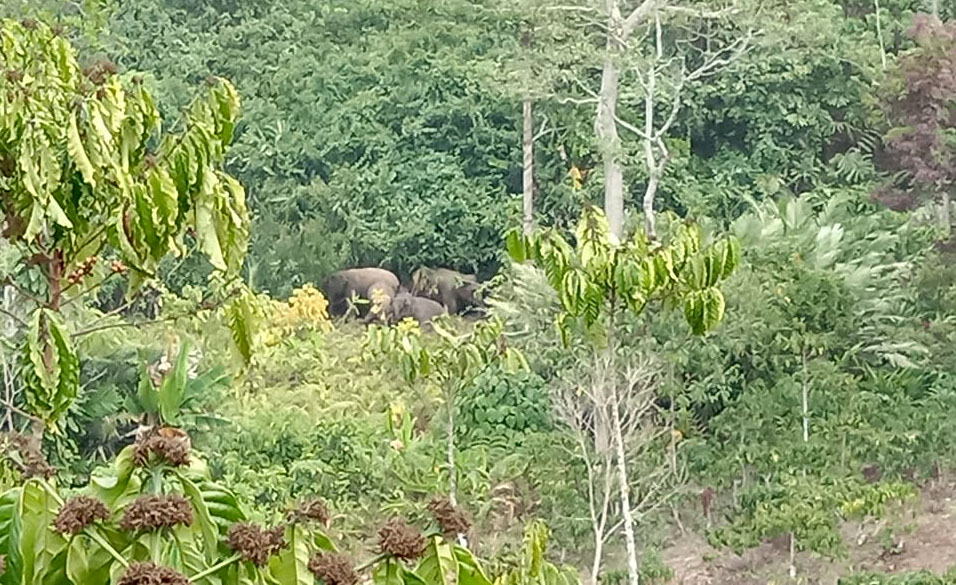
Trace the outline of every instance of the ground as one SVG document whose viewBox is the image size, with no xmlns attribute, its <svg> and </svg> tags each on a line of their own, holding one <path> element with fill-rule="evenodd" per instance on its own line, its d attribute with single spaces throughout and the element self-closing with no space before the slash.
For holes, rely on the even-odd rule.
<svg viewBox="0 0 956 585">
<path fill-rule="evenodd" d="M 956 482 L 934 484 L 922 490 L 918 499 L 884 520 L 847 523 L 843 530 L 849 551 L 848 558 L 833 561 L 805 553 L 798 553 L 796 563 L 798 574 L 797 582 L 809 585 L 837 585 L 839 577 L 859 571 L 897 572 L 927 570 L 939 574 L 956 565 Z M 789 579 L 789 550 L 786 542 L 768 542 L 739 556 L 731 552 L 719 551 L 710 546 L 703 537 L 688 532 L 673 542 L 662 554 L 664 561 L 675 573 L 669 585 L 781 585 L 794 582 Z"/>
</svg>

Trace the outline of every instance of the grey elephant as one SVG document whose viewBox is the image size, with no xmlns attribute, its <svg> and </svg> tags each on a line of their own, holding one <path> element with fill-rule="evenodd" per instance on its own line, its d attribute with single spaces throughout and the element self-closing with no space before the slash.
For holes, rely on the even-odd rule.
<svg viewBox="0 0 956 585">
<path fill-rule="evenodd" d="M 452 314 L 463 313 L 471 309 L 483 306 L 478 294 L 480 284 L 475 276 L 444 268 L 428 268 L 424 267 L 413 273 L 411 291 L 413 295 L 425 297 L 441 303 Z"/>
<path fill-rule="evenodd" d="M 401 321 L 406 318 L 410 317 L 417 321 L 423 326 L 429 326 L 433 318 L 445 313 L 445 309 L 440 303 L 428 298 L 415 296 L 407 292 L 399 292 L 388 304 L 386 311 L 389 323 L 393 324 Z"/>
<path fill-rule="evenodd" d="M 380 318 L 380 314 L 370 310 L 372 301 L 380 295 L 384 306 L 396 295 L 400 287 L 399 279 L 391 272 L 385 269 L 373 267 L 347 269 L 338 271 L 329 276 L 323 283 L 322 288 L 329 302 L 329 313 L 333 316 L 343 316 L 349 311 L 349 300 L 355 297 L 369 302 L 358 306 L 359 315 L 365 317 L 366 322 Z"/>
</svg>

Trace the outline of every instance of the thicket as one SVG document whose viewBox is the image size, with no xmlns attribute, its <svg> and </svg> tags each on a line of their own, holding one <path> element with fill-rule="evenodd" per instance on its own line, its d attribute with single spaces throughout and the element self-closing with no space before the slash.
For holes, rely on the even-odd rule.
<svg viewBox="0 0 956 585">
<path fill-rule="evenodd" d="M 579 34 L 581 21 L 544 3 L 304 0 L 86 3 L 82 12 L 54 1 L 0 8 L 19 19 L 41 16 L 66 27 L 51 43 L 67 37 L 84 50 L 76 67 L 94 86 L 73 88 L 84 102 L 79 111 L 64 98 L 43 139 L 3 126 L 0 155 L 24 143 L 67 170 L 60 188 L 38 189 L 27 166 L 15 174 L 15 202 L 3 201 L 6 227 L 21 219 L 30 231 L 6 233 L 0 255 L 4 289 L 3 447 L 12 454 L 0 467 L 8 507 L 30 500 L 38 536 L 51 539 L 44 563 L 76 579 L 83 535 L 69 542 L 50 530 L 58 496 L 115 482 L 102 465 L 128 459 L 138 427 L 156 425 L 157 407 L 143 400 L 165 373 L 187 364 L 174 423 L 206 454 L 208 470 L 160 470 L 168 489 L 185 492 L 186 479 L 225 485 L 249 506 L 244 513 L 264 525 L 280 522 L 292 502 L 321 496 L 335 513 L 335 529 L 347 549 L 361 553 L 388 517 L 426 518 L 432 495 L 452 486 L 473 518 L 472 550 L 492 556 L 486 566 L 509 583 L 540 579 L 541 525 L 521 531 L 532 518 L 546 519 L 554 555 L 576 564 L 598 566 L 596 548 L 625 549 L 610 457 L 593 437 L 596 413 L 568 407 L 593 387 L 606 341 L 599 291 L 654 292 L 639 281 L 646 273 L 605 274 L 583 249 L 555 261 L 554 249 L 516 255 L 544 259 L 543 270 L 510 262 L 504 234 L 518 223 L 521 190 L 521 59 L 532 59 L 542 87 L 535 87 L 535 220 L 575 246 L 589 239 L 572 229 L 586 204 L 599 201 L 603 179 L 588 86 L 598 78 L 599 54 Z M 952 466 L 956 309 L 947 199 L 953 193 L 952 26 L 918 14 L 923 1 L 800 0 L 749 12 L 754 38 L 732 65 L 683 89 L 680 113 L 664 138 L 670 156 L 657 197 L 663 232 L 678 225 L 693 225 L 704 248 L 729 233 L 740 242 L 740 267 L 721 284 L 721 297 L 710 291 L 710 259 L 678 312 L 634 310 L 672 298 L 613 297 L 617 368 L 649 371 L 623 459 L 629 464 L 639 547 L 651 552 L 679 525 L 703 531 L 715 546 L 742 549 L 785 535 L 797 551 L 844 555 L 840 527 L 850 517 L 879 515 Z M 453 319 L 444 337 L 329 322 L 324 297 L 310 283 L 345 265 L 384 264 L 403 275 L 425 264 L 495 275 L 489 293 L 493 323 L 502 328 L 476 346 L 468 364 L 449 358 L 474 325 Z M 138 544 L 114 528 L 124 506 L 103 499 L 111 518 L 95 529 L 126 562 L 154 556 L 191 576 L 215 565 L 189 566 L 180 541 L 227 559 L 225 524 Z M 216 203 L 222 230 L 206 230 L 195 211 L 207 195 L 190 156 L 246 187 L 251 225 L 248 259 L 240 265 L 245 216 Z M 131 87 L 147 128 L 161 117 L 170 129 L 164 155 L 148 165 L 145 154 L 164 151 L 158 132 L 126 142 L 105 140 L 90 111 L 118 111 L 114 87 Z M 637 141 L 623 143 L 627 208 L 637 208 L 648 175 Z M 131 223 L 109 223 L 102 251 L 84 252 L 92 211 Z M 0 87 L 22 105 L 20 66 L 5 57 Z M 25 441 L 32 422 L 55 423 L 41 437 L 49 469 Z M 156 217 L 142 197 L 175 197 L 181 215 Z M 845 577 L 847 583 L 946 582 L 934 577 Z M 150 281 L 149 291 L 126 303 L 127 270 Z M 65 297 L 58 317 L 56 286 L 85 288 L 99 303 Z M 101 545 L 83 571 L 123 565 Z M 58 489 L 26 478 L 37 466 L 58 474 Z M 165 257 L 175 248 L 203 250 L 213 261 Z M 243 115 L 232 125 L 238 103 L 225 81 L 203 89 L 212 75 L 234 83 Z M 100 208 L 74 205 L 109 184 Z M 377 579 L 412 583 L 423 567 Z M 699 338 L 686 330 L 691 323 L 723 324 Z M 645 582 L 667 571 L 642 558 Z M 604 497 L 608 532 L 594 539 Z M 11 25 L 19 35 L 36 34 L 32 19 Z M 125 191 L 113 162 L 136 177 Z M 621 102 L 629 116 L 643 106 L 633 95 Z M 431 541 L 441 563 L 454 544 Z M 238 201 L 240 192 L 216 190 L 217 201 Z M 714 23 L 716 40 L 741 32 Z M 954 18 L 952 6 L 940 2 L 939 21 Z M 597 572 L 607 581 L 619 578 L 614 565 Z M 16 393 L 23 371 L 38 377 Z M 181 165 L 164 168 L 187 143 Z"/>
</svg>

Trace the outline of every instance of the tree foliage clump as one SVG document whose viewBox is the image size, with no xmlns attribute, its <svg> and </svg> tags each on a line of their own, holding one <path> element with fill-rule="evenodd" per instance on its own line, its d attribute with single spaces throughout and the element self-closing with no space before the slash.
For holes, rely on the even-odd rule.
<svg viewBox="0 0 956 585">
<path fill-rule="evenodd" d="M 920 15 L 915 18 L 910 34 L 918 46 L 902 56 L 885 89 L 884 107 L 892 128 L 886 138 L 888 153 L 894 157 L 895 163 L 906 175 L 910 195 L 917 194 L 923 198 L 936 199 L 943 195 L 947 205 L 956 186 L 956 72 L 956 21 L 945 23 L 929 15 Z M 910 207 L 920 199 L 909 196 L 909 205 L 899 199 L 903 192 L 897 190 L 889 202 L 896 201 L 896 207 Z"/>
</svg>

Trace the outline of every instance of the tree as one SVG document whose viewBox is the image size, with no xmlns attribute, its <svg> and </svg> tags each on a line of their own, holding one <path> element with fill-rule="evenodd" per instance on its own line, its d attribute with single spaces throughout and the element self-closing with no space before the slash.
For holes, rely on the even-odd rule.
<svg viewBox="0 0 956 585">
<path fill-rule="evenodd" d="M 604 165 L 605 197 L 604 207 L 611 233 L 619 239 L 623 236 L 624 209 L 623 146 L 618 127 L 623 127 L 637 134 L 641 140 L 648 177 L 643 198 L 645 229 L 650 238 L 655 238 L 654 203 L 661 176 L 669 156 L 665 139 L 681 108 L 681 92 L 685 84 L 696 80 L 733 61 L 748 45 L 749 33 L 726 44 L 701 23 L 733 14 L 731 9 L 711 11 L 685 5 L 674 0 L 644 0 L 628 11 L 625 0 L 608 0 L 599 11 L 604 21 L 588 19 L 600 28 L 605 47 L 599 92 L 590 92 L 597 104 L 595 131 Z M 640 86 L 640 98 L 643 102 L 643 128 L 626 122 L 620 107 L 626 86 L 626 73 L 632 69 Z M 669 112 L 662 122 L 658 118 L 658 109 L 669 102 Z M 681 30 L 685 25 L 691 30 L 685 38 Z M 669 28 L 666 48 L 664 32 L 665 26 Z M 702 42 L 690 41 L 695 38 L 708 40 Z"/>
<path fill-rule="evenodd" d="M 507 346 L 500 320 L 493 318 L 479 322 L 470 332 L 458 335 L 434 321 L 432 325 L 437 337 L 432 344 L 422 337 L 421 331 L 413 320 L 407 319 L 393 327 L 372 326 L 369 330 L 366 344 L 372 355 L 387 355 L 397 360 L 407 381 L 424 380 L 437 386 L 441 392 L 447 416 L 446 439 L 446 461 L 448 476 L 448 492 L 452 504 L 456 504 L 457 493 L 457 475 L 455 439 L 455 399 L 459 391 L 472 383 L 474 379 L 492 364 L 501 361 L 510 369 L 526 369 L 527 365 L 522 355 L 514 349 Z"/>
<path fill-rule="evenodd" d="M 593 432 L 599 448 L 612 448 L 627 554 L 630 585 L 639 585 L 639 566 L 627 459 L 626 426 L 637 424 L 631 416 L 640 413 L 626 408 L 647 403 L 626 401 L 625 385 L 621 384 L 618 353 L 621 321 L 624 310 L 639 317 L 652 302 L 660 301 L 669 306 L 681 306 L 694 334 L 702 334 L 716 326 L 723 317 L 725 302 L 717 284 L 733 272 L 739 261 L 739 245 L 732 237 L 703 248 L 703 233 L 698 225 L 676 221 L 665 245 L 640 230 L 619 244 L 604 216 L 596 207 L 587 207 L 576 229 L 573 247 L 555 228 L 526 237 L 513 230 L 508 237 L 508 252 L 516 262 L 534 261 L 540 264 L 561 301 L 562 309 L 558 324 L 564 338 L 568 341 L 576 326 L 586 335 L 601 379 L 587 396 L 593 405 L 592 412 L 607 411 L 608 428 Z"/>
<path fill-rule="evenodd" d="M 956 108 L 952 105 L 956 95 L 956 77 L 952 73 L 956 65 L 956 20 L 944 24 L 935 16 L 919 15 L 910 32 L 918 46 L 900 59 L 897 69 L 889 77 L 885 93 L 884 106 L 892 128 L 885 137 L 889 152 L 920 194 L 940 201 L 939 219 L 942 230 L 948 235 L 951 229 L 951 197 L 956 186 Z"/>
<path fill-rule="evenodd" d="M 155 276 L 160 261 L 170 255 L 184 255 L 191 239 L 225 279 L 236 277 L 245 256 L 249 221 L 242 185 L 220 169 L 238 117 L 240 99 L 228 81 L 210 77 L 208 91 L 189 106 L 180 133 L 162 133 L 159 113 L 141 77 L 131 74 L 118 75 L 115 65 L 105 59 L 80 68 L 74 48 L 55 29 L 33 20 L 2 23 L 2 62 L 6 74 L 0 82 L 0 210 L 3 215 L 3 238 L 18 252 L 15 267 L 5 283 L 18 291 L 24 311 L 7 314 L 23 328 L 23 399 L 35 422 L 52 427 L 73 401 L 79 386 L 79 362 L 72 338 L 90 332 L 66 323 L 64 308 L 96 290 L 108 280 L 128 274 L 131 293 Z M 96 261 L 105 253 L 115 258 L 108 267 Z"/>
</svg>

